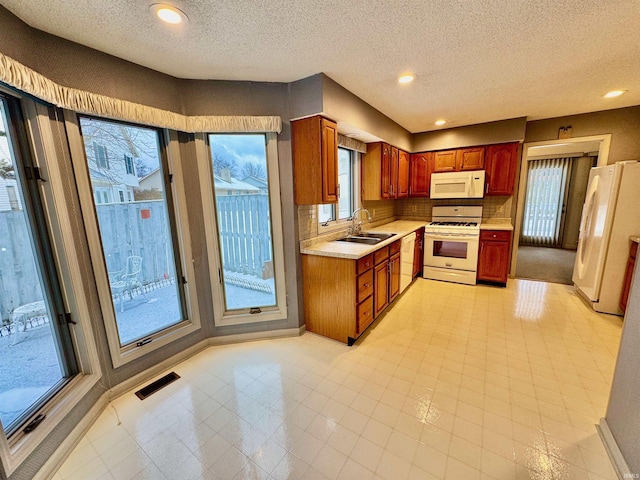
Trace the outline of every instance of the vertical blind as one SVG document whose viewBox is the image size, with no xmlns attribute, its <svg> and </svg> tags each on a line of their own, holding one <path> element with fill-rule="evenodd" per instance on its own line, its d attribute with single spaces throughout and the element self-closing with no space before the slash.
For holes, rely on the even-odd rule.
<svg viewBox="0 0 640 480">
<path fill-rule="evenodd" d="M 521 234 L 520 243 L 524 245 L 556 247 L 561 245 L 564 214 L 564 206 L 567 187 L 572 158 L 556 158 L 552 159 L 533 160 L 529 163 L 529 167 L 522 233 Z"/>
</svg>

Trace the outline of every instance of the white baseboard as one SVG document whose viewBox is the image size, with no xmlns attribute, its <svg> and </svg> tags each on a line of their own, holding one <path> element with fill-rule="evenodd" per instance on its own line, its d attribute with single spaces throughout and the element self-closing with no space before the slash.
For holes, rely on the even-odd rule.
<svg viewBox="0 0 640 480">
<path fill-rule="evenodd" d="M 49 479 L 54 475 L 87 432 L 108 405 L 109 403 L 106 392 L 98 400 L 89 411 L 78 423 L 72 431 L 58 447 L 41 468 L 34 477 L 33 480 L 45 480 Z"/>
<path fill-rule="evenodd" d="M 630 469 L 625 460 L 611 431 L 605 418 L 601 418 L 599 423 L 596 427 L 617 475 L 620 480 L 636 478 L 637 472 L 634 474 Z"/>
<path fill-rule="evenodd" d="M 54 476 L 57 471 L 108 405 L 110 401 L 140 386 L 166 370 L 193 356 L 206 348 L 219 345 L 266 339 L 299 336 L 307 330 L 304 324 L 301 327 L 243 334 L 215 337 L 208 338 L 134 376 L 122 382 L 103 394 L 49 458 L 35 476 L 33 480 L 47 480 Z"/>
</svg>

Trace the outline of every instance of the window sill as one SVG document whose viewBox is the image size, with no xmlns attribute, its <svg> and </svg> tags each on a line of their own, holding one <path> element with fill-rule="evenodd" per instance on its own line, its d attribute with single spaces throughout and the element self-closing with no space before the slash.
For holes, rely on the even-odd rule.
<svg viewBox="0 0 640 480">
<path fill-rule="evenodd" d="M 10 476 L 38 447 L 58 426 L 63 420 L 80 402 L 89 391 L 99 382 L 100 376 L 96 374 L 84 375 L 80 374 L 66 386 L 38 413 L 47 415 L 39 427 L 29 434 L 25 434 L 20 430 L 10 437 L 7 442 L 0 442 L 0 458 L 6 474 Z"/>
</svg>

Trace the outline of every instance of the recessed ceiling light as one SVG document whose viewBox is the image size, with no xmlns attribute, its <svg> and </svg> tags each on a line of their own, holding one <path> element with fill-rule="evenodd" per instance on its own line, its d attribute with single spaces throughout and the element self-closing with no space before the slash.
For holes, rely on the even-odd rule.
<svg viewBox="0 0 640 480">
<path fill-rule="evenodd" d="M 399 83 L 404 83 L 402 84 L 410 83 L 415 80 L 416 76 L 415 74 L 407 73 L 409 74 L 404 74 L 399 77 L 398 80 Z"/>
<path fill-rule="evenodd" d="M 152 4 L 149 9 L 154 12 L 157 17 L 161 20 L 166 23 L 173 24 L 179 24 L 188 21 L 188 18 L 184 12 L 177 8 L 171 5 L 163 4 Z"/>
<path fill-rule="evenodd" d="M 435 121 L 435 125 L 440 126 L 444 125 L 446 122 L 446 121 L 442 119 Z"/>
<path fill-rule="evenodd" d="M 625 93 L 627 91 L 625 90 L 616 90 L 608 92 L 604 96 L 604 98 L 614 98 L 619 96 Z"/>
</svg>

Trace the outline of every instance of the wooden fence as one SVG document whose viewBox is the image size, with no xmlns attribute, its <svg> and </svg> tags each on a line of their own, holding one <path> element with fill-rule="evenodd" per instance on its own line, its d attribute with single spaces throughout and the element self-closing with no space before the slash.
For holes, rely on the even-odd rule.
<svg viewBox="0 0 640 480">
<path fill-rule="evenodd" d="M 242 195 L 216 196 L 216 203 L 223 269 L 227 272 L 233 272 L 257 276 L 261 278 L 273 277 L 272 258 L 271 223 L 269 213 L 269 200 L 267 194 Z"/>
</svg>

